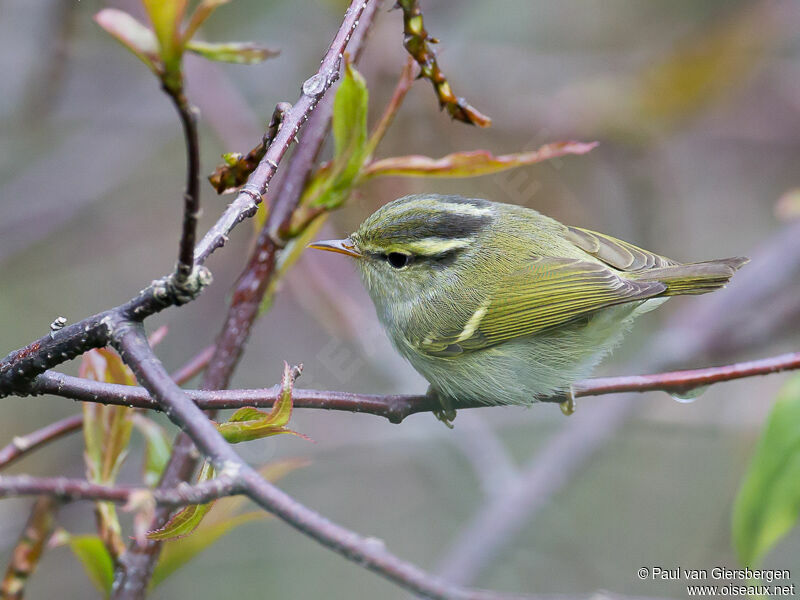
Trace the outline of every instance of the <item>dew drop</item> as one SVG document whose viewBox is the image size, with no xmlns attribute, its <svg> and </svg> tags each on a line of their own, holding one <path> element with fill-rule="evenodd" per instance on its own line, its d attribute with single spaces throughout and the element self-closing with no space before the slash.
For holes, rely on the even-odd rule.
<svg viewBox="0 0 800 600">
<path fill-rule="evenodd" d="M 320 74 L 316 74 L 303 82 L 302 91 L 305 95 L 312 96 L 316 96 L 323 92 L 325 87 L 325 78 Z"/>
<path fill-rule="evenodd" d="M 670 393 L 673 399 L 680 403 L 688 404 L 693 402 L 707 390 L 709 386 L 705 385 L 706 386 L 699 386 L 680 392 L 674 392 Z"/>
</svg>

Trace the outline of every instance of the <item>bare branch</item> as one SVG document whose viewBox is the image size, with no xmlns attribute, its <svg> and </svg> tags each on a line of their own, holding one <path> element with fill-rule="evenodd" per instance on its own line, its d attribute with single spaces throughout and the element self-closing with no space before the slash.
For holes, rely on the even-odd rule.
<svg viewBox="0 0 800 600">
<path fill-rule="evenodd" d="M 185 484 L 175 488 L 151 490 L 147 488 L 124 486 L 109 486 L 94 484 L 86 480 L 61 477 L 0 476 L 0 498 L 5 497 L 31 495 L 47 495 L 65 502 L 84 500 L 112 502 L 119 504 L 128 503 L 134 494 L 149 494 L 158 505 L 173 507 L 207 503 L 216 499 L 240 493 L 238 482 L 227 474 L 222 473 L 214 479 L 194 485 Z"/>
<path fill-rule="evenodd" d="M 74 415 L 50 424 L 42 428 L 23 436 L 17 436 L 13 438 L 12 442 L 0 450 L 0 469 L 4 468 L 28 453 L 64 436 L 79 430 L 82 426 L 83 420 L 83 415 Z"/>
<path fill-rule="evenodd" d="M 596 396 L 624 392 L 662 391 L 673 394 L 684 394 L 696 388 L 723 382 L 786 371 L 800 369 L 800 351 L 763 359 L 716 367 L 652 374 L 588 379 L 574 385 L 574 397 Z M 295 408 L 331 410 L 370 414 L 383 417 L 394 423 L 399 423 L 409 415 L 440 409 L 435 401 L 424 395 L 375 395 L 333 391 L 326 391 L 296 388 L 293 393 L 293 404 Z M 28 391 L 33 394 L 51 394 L 82 401 L 129 406 L 153 410 L 162 410 L 161 406 L 151 398 L 145 388 L 99 382 L 48 371 L 35 379 Z M 236 409 L 247 406 L 271 407 L 280 395 L 280 386 L 262 389 L 216 390 L 182 390 L 200 409 L 207 410 Z M 466 402 L 458 405 L 459 409 L 486 407 L 482 402 Z M 553 398 L 554 403 L 563 398 Z"/>
</svg>

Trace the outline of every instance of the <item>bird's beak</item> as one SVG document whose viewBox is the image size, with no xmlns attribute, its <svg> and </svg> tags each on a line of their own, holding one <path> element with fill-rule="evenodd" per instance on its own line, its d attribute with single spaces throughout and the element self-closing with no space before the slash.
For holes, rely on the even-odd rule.
<svg viewBox="0 0 800 600">
<path fill-rule="evenodd" d="M 361 254 L 357 250 L 353 242 L 349 237 L 341 240 L 327 240 L 310 243 L 307 247 L 317 249 L 340 253 L 354 257 L 361 257 Z"/>
</svg>

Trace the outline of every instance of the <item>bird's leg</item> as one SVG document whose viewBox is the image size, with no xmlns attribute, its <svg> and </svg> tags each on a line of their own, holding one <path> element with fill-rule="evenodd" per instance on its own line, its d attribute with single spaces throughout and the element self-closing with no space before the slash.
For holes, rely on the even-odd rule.
<svg viewBox="0 0 800 600">
<path fill-rule="evenodd" d="M 560 406 L 562 413 L 566 416 L 570 416 L 575 412 L 576 408 L 574 393 L 571 384 L 568 389 L 564 391 L 564 397 L 565 399 L 560 402 Z"/>
<path fill-rule="evenodd" d="M 452 421 L 456 418 L 456 411 L 450 398 L 438 392 L 433 386 L 429 386 L 425 396 L 440 404 L 441 408 L 437 410 L 432 411 L 435 417 L 446 425 L 448 428 L 453 429 L 453 425 Z"/>
</svg>

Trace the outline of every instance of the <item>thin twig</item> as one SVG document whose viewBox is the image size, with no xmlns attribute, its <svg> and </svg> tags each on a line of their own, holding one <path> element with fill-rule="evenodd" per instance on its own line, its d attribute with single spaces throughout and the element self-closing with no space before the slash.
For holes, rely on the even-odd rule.
<svg viewBox="0 0 800 600">
<path fill-rule="evenodd" d="M 185 283 L 189 278 L 194 267 L 194 251 L 196 240 L 197 225 L 200 214 L 200 159 L 199 140 L 197 126 L 197 111 L 189 102 L 181 89 L 173 91 L 169 86 L 164 86 L 165 90 L 173 102 L 179 115 L 185 137 L 187 167 L 186 172 L 186 185 L 184 193 L 184 203 L 182 231 L 179 243 L 178 263 L 176 269 L 176 279 L 179 284 Z"/>
<path fill-rule="evenodd" d="M 382 115 L 370 136 L 365 151 L 366 157 L 371 157 L 378 145 L 385 135 L 392 123 L 405 97 L 415 81 L 414 72 L 414 62 L 413 58 L 409 57 L 402 70 L 392 95 Z"/>
<path fill-rule="evenodd" d="M 81 429 L 83 421 L 83 415 L 77 414 L 57 421 L 26 435 L 14 437 L 11 443 L 0 450 L 0 469 L 4 468 L 28 453 L 64 436 Z"/>
<path fill-rule="evenodd" d="M 800 351 L 767 358 L 716 367 L 653 374 L 587 379 L 574 385 L 574 397 L 584 397 L 626 392 L 662 391 L 673 394 L 684 394 L 696 388 L 723 382 L 780 372 L 800 369 Z M 295 388 L 293 395 L 294 408 L 333 410 L 368 414 L 384 417 L 395 424 L 413 414 L 433 411 L 441 408 L 426 395 L 377 395 Z M 29 391 L 34 394 L 51 394 L 82 401 L 129 406 L 153 410 L 161 410 L 160 405 L 152 399 L 145 388 L 100 382 L 49 371 L 40 376 L 31 384 Z M 207 410 L 236 409 L 249 406 L 270 408 L 280 395 L 280 385 L 262 389 L 216 390 L 182 390 L 200 409 Z M 485 407 L 485 402 L 463 402 L 457 406 L 461 409 Z"/>
<path fill-rule="evenodd" d="M 172 373 L 172 378 L 180 385 L 181 385 L 192 379 L 206 368 L 214 352 L 214 346 L 208 346 L 193 357 L 185 364 Z"/>
<path fill-rule="evenodd" d="M 124 486 L 111 486 L 95 484 L 85 480 L 60 477 L 33 477 L 25 475 L 15 476 L 0 476 L 0 498 L 5 497 L 33 495 L 47 495 L 65 502 L 85 500 L 109 502 L 120 504 L 128 503 L 135 494 L 150 495 L 156 504 L 173 507 L 207 503 L 216 499 L 240 493 L 237 480 L 225 474 L 221 474 L 214 479 L 193 485 L 186 484 L 172 489 L 163 489 L 151 490 L 147 488 Z"/>
</svg>

